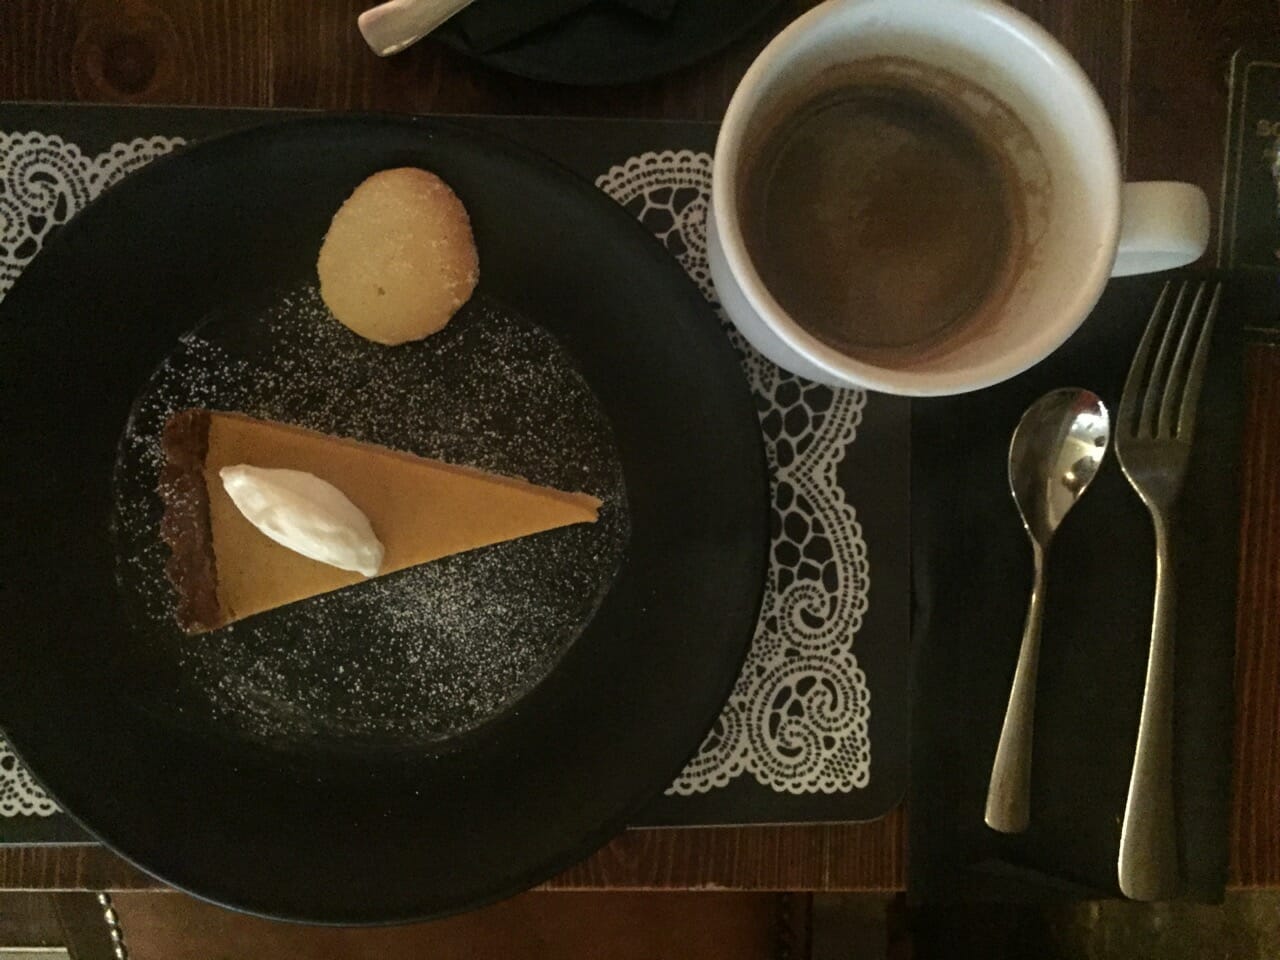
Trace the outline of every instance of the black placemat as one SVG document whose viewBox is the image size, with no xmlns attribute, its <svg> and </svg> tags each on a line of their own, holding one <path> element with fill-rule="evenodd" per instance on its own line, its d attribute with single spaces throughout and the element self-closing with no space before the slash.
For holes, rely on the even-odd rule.
<svg viewBox="0 0 1280 960">
<path fill-rule="evenodd" d="M 861 616 L 852 646 L 870 704 L 866 735 L 869 746 L 867 781 L 855 787 L 825 791 L 816 782 L 803 790 L 776 789 L 746 768 L 712 790 L 660 797 L 639 821 L 639 825 L 681 825 L 864 820 L 882 815 L 897 803 L 906 789 L 908 748 L 907 729 L 909 653 L 909 498 L 909 405 L 905 400 L 871 394 L 864 399 L 856 438 L 837 467 L 838 483 L 855 510 L 871 571 L 870 601 Z M 611 171 L 642 178 L 655 163 L 685 178 L 714 147 L 715 124 L 656 121 L 489 117 L 453 117 L 449 121 L 494 131 L 538 149 L 592 181 Z M 121 176 L 134 161 L 116 146 L 138 138 L 167 137 L 193 141 L 296 114 L 287 111 L 25 104 L 0 104 L 0 132 L 33 131 L 59 137 L 79 150 L 87 162 L 111 152 L 121 152 L 118 162 L 99 166 L 110 172 L 91 176 Z M 67 816 L 0 816 L 0 842 L 62 841 L 84 836 Z M 656 234 L 663 235 L 671 216 L 672 200 L 660 187 L 627 204 Z M 834 395 L 826 388 L 807 384 L 792 403 L 811 412 L 828 408 Z M 771 429 L 785 441 L 798 410 L 783 411 Z M 663 237 L 669 249 L 681 256 L 689 231 L 678 230 Z M 823 707 L 819 689 L 792 698 L 788 710 L 801 704 Z M 676 215 L 700 216 L 697 199 Z M 787 400 L 788 384 L 780 384 L 775 404 Z M 695 177 L 680 189 L 696 189 Z M 801 785 L 802 775 L 796 774 L 792 787 Z"/>
<path fill-rule="evenodd" d="M 1019 643 L 1031 578 L 1031 552 L 1006 484 L 1008 440 L 1024 409 L 1049 388 L 1074 385 L 1097 391 L 1114 414 L 1133 353 L 1166 276 L 1113 280 L 1091 317 L 1057 354 L 1018 378 L 976 394 L 913 405 L 913 567 L 919 668 L 914 696 L 909 889 L 923 902 L 1117 896 L 1116 866 L 1120 829 L 1136 737 L 1149 638 L 1154 576 L 1154 546 L 1150 519 L 1110 452 L 1093 486 L 1063 523 L 1050 552 L 1034 743 L 1031 828 L 1021 836 L 998 835 L 983 824 L 985 794 Z M 1209 901 L 1222 897 L 1227 865 L 1226 831 L 1231 768 L 1242 378 L 1242 330 L 1248 319 L 1276 309 L 1270 286 L 1228 276 L 1200 408 L 1196 439 L 1177 527 L 1176 741 L 1175 786 L 1186 895 Z"/>
</svg>

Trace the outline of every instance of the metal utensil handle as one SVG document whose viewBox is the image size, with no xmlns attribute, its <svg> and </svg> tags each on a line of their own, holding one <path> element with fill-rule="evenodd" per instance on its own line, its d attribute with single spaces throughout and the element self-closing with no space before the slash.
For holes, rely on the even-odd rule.
<svg viewBox="0 0 1280 960">
<path fill-rule="evenodd" d="M 474 0 L 387 0 L 377 6 L 364 11 L 357 19 L 359 29 L 369 47 L 379 56 L 388 56 L 401 51 L 433 31 L 470 4 Z"/>
<path fill-rule="evenodd" d="M 1138 737 L 1122 829 L 1118 867 L 1119 886 L 1124 894 L 1132 899 L 1145 901 L 1172 898 L 1179 890 L 1179 875 L 1172 782 L 1175 584 L 1169 531 L 1164 519 L 1153 515 L 1156 538 L 1156 585 L 1151 640 Z"/>
<path fill-rule="evenodd" d="M 1044 550 L 1038 545 L 1034 545 L 1034 581 L 1016 668 L 990 780 L 984 818 L 988 826 L 1000 832 L 1017 833 L 1026 830 L 1029 822 L 1031 764 L 1038 664 L 1044 596 Z"/>
</svg>

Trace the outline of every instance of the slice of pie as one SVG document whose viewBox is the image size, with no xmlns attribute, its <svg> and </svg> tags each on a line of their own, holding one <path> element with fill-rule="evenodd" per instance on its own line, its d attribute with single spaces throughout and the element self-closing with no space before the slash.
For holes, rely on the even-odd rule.
<svg viewBox="0 0 1280 960">
<path fill-rule="evenodd" d="M 360 582 L 365 577 L 300 555 L 268 538 L 242 515 L 223 488 L 219 469 L 239 464 L 306 471 L 334 485 L 365 513 L 386 550 L 379 576 L 457 553 L 559 527 L 596 520 L 601 501 L 589 494 L 564 492 L 515 479 L 240 414 L 191 409 L 172 415 L 161 438 L 165 459 L 159 490 L 165 507 L 161 535 L 172 550 L 167 569 L 178 594 L 177 619 L 187 633 L 205 632 L 257 613 Z"/>
</svg>

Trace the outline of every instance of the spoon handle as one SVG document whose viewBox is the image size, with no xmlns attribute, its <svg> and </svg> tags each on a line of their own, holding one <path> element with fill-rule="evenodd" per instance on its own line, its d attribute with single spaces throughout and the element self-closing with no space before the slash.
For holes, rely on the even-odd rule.
<svg viewBox="0 0 1280 960">
<path fill-rule="evenodd" d="M 1031 756 L 1044 590 L 1044 549 L 1033 543 L 1034 581 L 1016 668 L 990 780 L 984 820 L 992 829 L 1006 833 L 1020 833 L 1029 825 Z"/>
<path fill-rule="evenodd" d="M 421 39 L 470 4 L 473 0 L 388 0 L 360 14 L 357 21 L 360 32 L 371 49 L 379 56 L 385 57 L 397 53 Z"/>
</svg>

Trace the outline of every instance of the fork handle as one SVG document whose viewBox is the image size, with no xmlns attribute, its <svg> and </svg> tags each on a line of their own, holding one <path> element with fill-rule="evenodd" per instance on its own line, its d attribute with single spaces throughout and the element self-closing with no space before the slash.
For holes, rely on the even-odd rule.
<svg viewBox="0 0 1280 960">
<path fill-rule="evenodd" d="M 1179 874 L 1172 778 L 1173 756 L 1173 712 L 1175 585 L 1169 529 L 1163 519 L 1153 514 L 1156 545 L 1156 582 L 1150 649 L 1136 750 L 1121 834 L 1118 873 L 1120 889 L 1129 898 L 1146 901 L 1167 899 L 1179 892 Z"/>
<path fill-rule="evenodd" d="M 1029 826 L 1031 764 L 1038 665 L 1045 584 L 1043 550 L 1037 543 L 1034 547 L 1034 581 L 1016 668 L 989 784 L 984 820 L 991 829 L 1006 833 L 1021 833 Z"/>
</svg>

